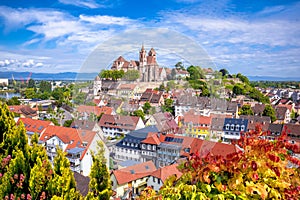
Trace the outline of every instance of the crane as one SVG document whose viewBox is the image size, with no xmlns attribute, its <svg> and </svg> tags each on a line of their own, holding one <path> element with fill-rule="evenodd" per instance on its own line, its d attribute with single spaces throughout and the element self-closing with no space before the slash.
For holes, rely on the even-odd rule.
<svg viewBox="0 0 300 200">
<path fill-rule="evenodd" d="M 26 81 L 27 85 L 32 74 L 32 72 L 30 72 Z"/>
</svg>

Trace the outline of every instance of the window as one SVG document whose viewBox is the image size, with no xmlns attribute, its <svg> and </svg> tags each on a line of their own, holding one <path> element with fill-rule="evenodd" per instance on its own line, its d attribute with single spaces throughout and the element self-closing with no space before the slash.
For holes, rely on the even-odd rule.
<svg viewBox="0 0 300 200">
<path fill-rule="evenodd" d="M 226 124 L 226 130 L 229 130 L 229 124 Z"/>
<path fill-rule="evenodd" d="M 239 131 L 239 125 L 236 125 L 236 131 Z"/>
<path fill-rule="evenodd" d="M 151 150 L 151 145 L 148 145 L 147 148 L 149 150 Z"/>
<path fill-rule="evenodd" d="M 231 130 L 234 130 L 234 124 L 231 125 Z"/>
<path fill-rule="evenodd" d="M 241 127 L 241 131 L 244 131 L 245 127 L 243 124 Z"/>
<path fill-rule="evenodd" d="M 144 144 L 142 144 L 142 149 L 146 149 L 146 145 Z"/>
</svg>

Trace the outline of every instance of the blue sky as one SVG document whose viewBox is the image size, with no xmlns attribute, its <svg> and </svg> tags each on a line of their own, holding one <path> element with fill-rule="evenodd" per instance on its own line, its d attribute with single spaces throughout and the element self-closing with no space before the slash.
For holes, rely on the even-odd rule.
<svg viewBox="0 0 300 200">
<path fill-rule="evenodd" d="M 150 1 L 124 0 L 57 0 L 2 0 L 0 7 L 0 71 L 58 72 L 73 71 L 89 72 L 98 71 L 108 66 L 112 60 L 121 54 L 130 59 L 138 59 L 138 51 L 143 43 L 148 50 L 152 47 L 156 49 L 159 64 L 166 66 L 174 66 L 178 60 L 188 64 L 200 65 L 217 69 L 227 68 L 231 74 L 240 72 L 246 75 L 257 76 L 300 77 L 300 28 L 299 24 L 300 16 L 300 1 L 274 0 L 248 1 L 241 1 L 213 0 L 209 1 L 191 0 L 154 0 Z M 213 61 L 206 64 L 201 63 L 204 57 Z M 97 62 L 88 62 L 92 54 Z"/>
</svg>

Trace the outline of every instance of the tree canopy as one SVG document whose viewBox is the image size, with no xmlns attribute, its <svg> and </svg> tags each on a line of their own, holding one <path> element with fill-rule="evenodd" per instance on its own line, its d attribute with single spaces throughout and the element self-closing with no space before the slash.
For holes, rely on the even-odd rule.
<svg viewBox="0 0 300 200">
<path fill-rule="evenodd" d="M 180 169 L 183 174 L 180 178 L 173 176 L 169 177 L 156 195 L 152 188 L 146 188 L 138 199 L 176 199 L 180 200 L 193 199 L 250 199 L 300 199 L 300 173 L 299 168 L 300 164 L 300 160 L 293 156 L 292 152 L 299 152 L 299 147 L 286 142 L 287 133 L 283 133 L 281 137 L 275 141 L 271 141 L 259 139 L 262 130 L 258 127 L 256 132 L 249 133 L 245 133 L 236 144 L 244 150 L 224 156 L 208 154 L 207 156 L 201 156 L 198 152 L 191 154 L 187 161 L 180 166 Z"/>
</svg>

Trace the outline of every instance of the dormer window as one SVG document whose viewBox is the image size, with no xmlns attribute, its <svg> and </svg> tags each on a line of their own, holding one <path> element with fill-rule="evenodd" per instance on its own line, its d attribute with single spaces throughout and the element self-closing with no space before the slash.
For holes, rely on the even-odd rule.
<svg viewBox="0 0 300 200">
<path fill-rule="evenodd" d="M 234 125 L 232 124 L 231 126 L 231 130 L 234 130 Z"/>
<path fill-rule="evenodd" d="M 229 130 L 229 124 L 226 124 L 226 130 Z"/>
<path fill-rule="evenodd" d="M 239 127 L 240 129 L 239 125 L 236 125 L 236 131 L 239 131 Z"/>
<path fill-rule="evenodd" d="M 245 130 L 245 126 L 243 124 L 241 127 L 241 131 L 244 131 Z"/>
</svg>

